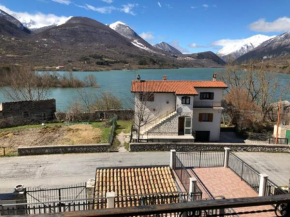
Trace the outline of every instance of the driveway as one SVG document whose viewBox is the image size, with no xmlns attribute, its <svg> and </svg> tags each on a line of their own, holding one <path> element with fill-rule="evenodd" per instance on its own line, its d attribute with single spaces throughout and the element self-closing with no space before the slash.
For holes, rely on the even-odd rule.
<svg viewBox="0 0 290 217">
<path fill-rule="evenodd" d="M 42 187 L 65 186 L 72 185 L 84 182 L 91 178 L 94 178 L 96 167 L 129 166 L 156 165 L 169 165 L 169 159 L 170 155 L 169 152 L 144 152 L 142 153 L 105 153 L 83 154 L 52 155 L 32 156 L 0 158 L 0 193 L 11 192 L 14 187 L 19 184 L 23 184 L 27 187 Z"/>
<path fill-rule="evenodd" d="M 250 152 L 237 152 L 239 153 L 235 153 L 235 154 L 254 168 L 261 173 L 264 173 L 268 175 L 270 179 L 278 185 L 281 186 L 287 186 L 289 185 L 290 173 L 290 154 L 278 153 Z"/>
</svg>

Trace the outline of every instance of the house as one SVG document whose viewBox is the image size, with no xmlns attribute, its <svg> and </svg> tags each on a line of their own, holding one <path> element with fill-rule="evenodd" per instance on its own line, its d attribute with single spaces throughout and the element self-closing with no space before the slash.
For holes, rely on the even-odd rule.
<svg viewBox="0 0 290 217">
<path fill-rule="evenodd" d="M 211 141 L 209 142 L 219 141 L 220 137 L 220 128 L 221 116 L 223 108 L 221 104 L 223 91 L 227 86 L 224 82 L 216 80 L 216 76 L 214 73 L 212 81 L 169 81 L 165 75 L 162 80 L 141 80 L 139 75 L 137 80 L 132 80 L 131 92 L 134 93 L 135 103 L 135 126 L 137 133 L 134 134 L 133 141 L 147 140 L 154 141 Z"/>
</svg>

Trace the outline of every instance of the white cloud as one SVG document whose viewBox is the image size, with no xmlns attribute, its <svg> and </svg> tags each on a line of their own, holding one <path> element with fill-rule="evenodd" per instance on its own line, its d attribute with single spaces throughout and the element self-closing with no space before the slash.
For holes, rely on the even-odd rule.
<svg viewBox="0 0 290 217">
<path fill-rule="evenodd" d="M 150 32 L 144 32 L 140 34 L 140 38 L 141 37 L 145 40 L 149 40 L 149 41 L 154 39 L 155 38 L 153 34 Z"/>
<path fill-rule="evenodd" d="M 91 10 L 100 13 L 105 14 L 109 14 L 113 12 L 113 11 L 117 11 L 122 12 L 133 15 L 137 15 L 133 12 L 133 8 L 137 7 L 139 5 L 137 4 L 131 4 L 123 5 L 122 8 L 117 8 L 113 6 L 99 7 L 95 7 L 91 5 L 87 4 L 83 5 L 85 6 L 79 5 L 75 5 L 78 7 L 83 8 L 87 10 Z"/>
<path fill-rule="evenodd" d="M 113 2 L 113 0 L 101 0 L 104 2 L 109 3 L 109 4 Z"/>
<path fill-rule="evenodd" d="M 206 4 L 201 5 L 205 8 L 208 8 L 210 6 Z"/>
<path fill-rule="evenodd" d="M 249 28 L 254 31 L 261 32 L 283 32 L 290 31 L 290 18 L 286 17 L 282 17 L 272 22 L 268 22 L 264 19 L 259 19 L 261 20 L 256 21 L 249 25 Z"/>
<path fill-rule="evenodd" d="M 122 12 L 133 15 L 137 15 L 131 10 L 134 10 L 132 9 L 138 6 L 138 4 L 128 4 L 126 5 L 122 5 L 122 8 L 119 10 Z"/>
<path fill-rule="evenodd" d="M 194 48 L 205 48 L 206 46 L 195 44 L 197 43 L 192 43 L 188 45 L 189 47 Z"/>
<path fill-rule="evenodd" d="M 0 9 L 11 15 L 17 19 L 29 28 L 33 29 L 34 28 L 40 28 L 45 26 L 54 25 L 60 25 L 64 23 L 69 19 L 72 17 L 61 16 L 59 16 L 52 14 L 44 14 L 40 12 L 39 12 L 32 14 L 25 12 L 16 12 L 11 10 L 3 5 L 0 5 Z"/>
<path fill-rule="evenodd" d="M 230 45 L 234 45 L 242 43 L 244 43 L 245 39 L 222 39 L 211 43 L 212 46 L 219 46 L 224 47 Z"/>
<path fill-rule="evenodd" d="M 179 45 L 179 41 L 177 40 L 175 40 L 171 43 L 169 44 L 174 47 L 183 53 L 189 53 L 189 51 L 188 50 L 184 48 Z"/>
<path fill-rule="evenodd" d="M 157 2 L 158 5 L 161 9 L 162 6 L 160 2 Z"/>
<path fill-rule="evenodd" d="M 191 9 L 196 9 L 198 7 L 194 6 L 191 6 Z"/>
<path fill-rule="evenodd" d="M 51 0 L 54 2 L 62 4 L 68 5 L 72 2 L 69 0 Z"/>
</svg>

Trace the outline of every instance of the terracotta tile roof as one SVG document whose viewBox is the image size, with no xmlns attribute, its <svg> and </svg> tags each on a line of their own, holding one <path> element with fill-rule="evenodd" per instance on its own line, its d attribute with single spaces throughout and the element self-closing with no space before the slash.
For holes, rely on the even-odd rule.
<svg viewBox="0 0 290 217">
<path fill-rule="evenodd" d="M 198 93 L 195 88 L 227 88 L 227 86 L 224 82 L 220 81 L 170 81 L 166 80 L 166 81 L 162 80 L 158 81 L 141 81 L 133 80 L 132 83 L 131 88 L 131 92 L 167 92 L 174 93 L 177 95 L 197 95 Z"/>
<path fill-rule="evenodd" d="M 100 169 L 96 169 L 96 174 L 95 197 L 105 197 L 107 192 L 115 192 L 116 196 L 142 195 L 149 194 L 167 193 L 174 192 L 178 191 L 174 180 L 171 171 L 170 167 L 150 167 L 146 168 L 120 168 Z"/>
</svg>

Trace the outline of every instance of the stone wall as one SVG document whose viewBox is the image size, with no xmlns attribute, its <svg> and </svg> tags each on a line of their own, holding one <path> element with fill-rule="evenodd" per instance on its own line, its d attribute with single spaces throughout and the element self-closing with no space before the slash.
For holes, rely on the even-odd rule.
<svg viewBox="0 0 290 217">
<path fill-rule="evenodd" d="M 158 143 L 131 143 L 130 146 L 130 151 L 132 152 L 145 151 L 169 151 L 173 149 L 180 152 L 201 151 L 224 151 L 224 148 L 227 147 L 231 148 L 232 151 L 236 151 L 257 152 L 279 152 L 290 153 L 290 146 L 288 145 L 255 145 L 240 143 L 235 144 L 227 143 L 171 143 L 162 142 Z"/>
<path fill-rule="evenodd" d="M 57 154 L 74 153 L 86 153 L 103 152 L 107 152 L 111 146 L 110 145 L 106 143 L 107 144 L 87 145 L 82 145 L 62 146 L 47 146 L 27 147 L 19 147 L 18 149 L 18 153 L 20 156 L 31 155 Z"/>
<path fill-rule="evenodd" d="M 118 116 L 118 119 L 121 120 L 132 120 L 134 117 L 134 111 L 132 110 L 104 110 L 102 111 L 95 111 L 95 113 L 83 113 L 75 114 L 74 116 L 74 120 L 72 120 L 76 122 L 99 121 L 105 119 L 110 119 L 114 117 L 114 116 Z M 55 115 L 57 121 L 62 122 L 67 121 L 67 113 L 61 112 L 56 112 Z"/>
<path fill-rule="evenodd" d="M 52 121 L 54 118 L 54 114 L 56 110 L 56 102 L 54 98 L 49 100 L 32 101 L 10 102 L 2 103 L 0 107 L 2 108 L 0 118 L 0 128 L 17 126 L 29 124 L 38 124 L 43 122 Z"/>
</svg>

